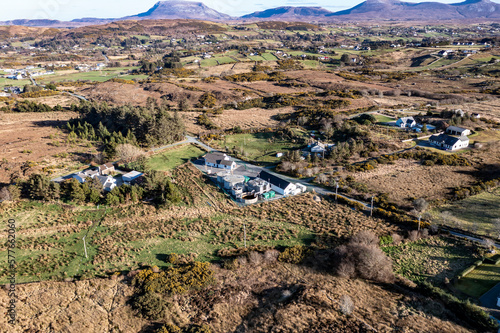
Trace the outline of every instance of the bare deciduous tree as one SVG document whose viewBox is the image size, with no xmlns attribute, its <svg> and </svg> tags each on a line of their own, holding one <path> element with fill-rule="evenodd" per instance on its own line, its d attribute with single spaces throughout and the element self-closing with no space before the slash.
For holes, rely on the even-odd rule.
<svg viewBox="0 0 500 333">
<path fill-rule="evenodd" d="M 134 159 L 143 154 L 143 151 L 139 148 L 133 145 L 129 144 L 121 144 L 116 146 L 117 157 L 122 160 L 126 162 L 130 161 Z"/>
<path fill-rule="evenodd" d="M 349 278 L 358 277 L 358 276 L 363 278 L 381 282 L 392 282 L 394 278 L 392 267 L 392 262 L 378 246 L 378 238 L 373 233 L 365 231 L 360 233 L 353 237 L 347 245 L 340 246 L 336 248 L 334 253 L 335 271 L 338 275 Z"/>
</svg>

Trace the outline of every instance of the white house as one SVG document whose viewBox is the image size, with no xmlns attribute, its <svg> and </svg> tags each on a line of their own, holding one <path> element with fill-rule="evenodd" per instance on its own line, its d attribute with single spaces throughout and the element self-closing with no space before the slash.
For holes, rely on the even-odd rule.
<svg viewBox="0 0 500 333">
<path fill-rule="evenodd" d="M 434 145 L 438 147 L 442 148 L 446 150 L 458 150 L 469 146 L 469 138 L 465 136 L 457 137 L 450 136 L 446 134 L 440 134 L 438 135 L 433 135 L 429 138 L 429 142 Z"/>
<path fill-rule="evenodd" d="M 313 144 L 310 149 L 311 153 L 317 153 L 322 154 L 326 152 L 326 148 L 325 145 L 319 142 L 317 142 Z"/>
<path fill-rule="evenodd" d="M 206 166 L 224 169 L 232 170 L 236 168 L 236 163 L 227 155 L 223 153 L 208 153 L 204 158 Z"/>
<path fill-rule="evenodd" d="M 396 126 L 397 126 L 401 128 L 411 128 L 417 125 L 417 124 L 413 117 L 405 117 L 398 119 L 396 122 Z"/>
<path fill-rule="evenodd" d="M 116 183 L 116 179 L 111 176 L 107 175 L 109 176 L 97 176 L 98 181 L 102 184 L 104 190 L 109 192 L 110 191 L 117 186 Z"/>
<path fill-rule="evenodd" d="M 467 136 L 471 134 L 471 131 L 468 129 L 455 126 L 450 126 L 446 128 L 446 133 L 452 135 L 463 136 Z"/>
<path fill-rule="evenodd" d="M 75 174 L 71 177 L 77 179 L 80 183 L 84 183 L 85 182 L 87 178 L 92 178 L 92 179 L 100 174 L 98 169 L 87 169 L 89 170 L 82 171 Z"/>
<path fill-rule="evenodd" d="M 268 171 L 261 171 L 257 177 L 260 179 L 265 181 L 271 184 L 271 189 L 277 193 L 285 196 L 289 195 L 293 195 L 300 194 L 303 188 L 298 188 L 297 185 L 267 172 Z"/>
</svg>

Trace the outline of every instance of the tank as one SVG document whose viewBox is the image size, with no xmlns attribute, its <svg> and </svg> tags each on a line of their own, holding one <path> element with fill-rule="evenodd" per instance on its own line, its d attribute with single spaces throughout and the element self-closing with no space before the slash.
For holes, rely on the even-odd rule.
<svg viewBox="0 0 500 333">
<path fill-rule="evenodd" d="M 231 174 L 227 171 L 221 171 L 216 174 L 217 176 L 217 183 L 222 184 L 224 183 L 224 177 L 228 176 L 229 175 Z"/>
<path fill-rule="evenodd" d="M 239 184 L 243 184 L 245 180 L 244 176 L 240 175 L 228 175 L 223 178 L 223 187 L 228 190 L 232 189 L 235 185 Z"/>
<path fill-rule="evenodd" d="M 243 193 L 240 200 L 242 202 L 245 204 L 253 204 L 257 202 L 258 201 L 258 197 L 256 194 L 247 192 L 248 193 Z"/>
</svg>

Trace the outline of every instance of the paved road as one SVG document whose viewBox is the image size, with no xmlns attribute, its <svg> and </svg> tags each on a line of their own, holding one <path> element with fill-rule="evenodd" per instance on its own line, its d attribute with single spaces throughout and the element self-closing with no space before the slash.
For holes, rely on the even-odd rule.
<svg viewBox="0 0 500 333">
<path fill-rule="evenodd" d="M 458 237 L 467 239 L 471 241 L 477 242 L 481 244 L 485 244 L 485 240 L 484 239 L 471 236 L 460 233 L 453 231 L 449 231 L 451 235 L 457 236 Z M 500 244 L 496 243 L 494 243 L 494 245 L 495 247 L 500 249 Z"/>
</svg>

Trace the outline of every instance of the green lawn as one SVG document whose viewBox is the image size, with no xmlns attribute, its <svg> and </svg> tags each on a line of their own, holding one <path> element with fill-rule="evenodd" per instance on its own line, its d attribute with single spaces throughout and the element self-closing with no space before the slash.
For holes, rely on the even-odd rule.
<svg viewBox="0 0 500 333">
<path fill-rule="evenodd" d="M 500 282 L 500 265 L 486 264 L 482 264 L 475 269 L 457 282 L 455 286 L 461 291 L 466 294 L 475 298 L 479 298 L 481 296 Z"/>
<path fill-rule="evenodd" d="M 376 115 L 372 115 L 375 117 L 376 121 L 380 123 L 385 122 L 391 122 L 396 120 L 397 119 L 393 118 L 382 115 L 374 114 Z"/>
<path fill-rule="evenodd" d="M 275 155 L 280 152 L 282 153 L 301 148 L 305 145 L 301 143 L 294 143 L 287 139 L 283 140 L 277 137 L 275 132 L 266 132 L 262 133 L 238 134 L 226 136 L 224 140 L 215 141 L 222 148 L 227 147 L 231 149 L 243 150 L 243 154 L 245 158 L 252 161 L 270 163 L 275 163 L 280 160 Z M 309 136 L 306 132 L 297 130 L 297 134 L 304 139 Z"/>
<path fill-rule="evenodd" d="M 448 225 L 474 231 L 484 235 L 498 237 L 498 231 L 496 231 L 494 219 L 500 218 L 500 188 L 498 188 L 490 193 L 484 192 L 466 199 L 454 202 L 450 204 L 442 206 L 438 209 L 434 210 L 432 213 L 436 218 L 440 218 L 441 212 L 447 211 L 452 214 L 452 218 L 448 218 L 444 222 Z"/>
<path fill-rule="evenodd" d="M 207 153 L 196 146 L 192 145 L 186 145 L 180 147 L 171 149 L 163 153 L 155 155 L 148 160 L 148 165 L 151 169 L 161 171 L 166 171 L 171 170 L 180 165 L 185 163 L 194 158 L 198 158 Z"/>
<path fill-rule="evenodd" d="M 397 273 L 411 280 L 421 282 L 429 279 L 431 283 L 443 284 L 444 278 L 452 279 L 457 274 L 474 263 L 480 257 L 477 252 L 475 246 L 468 242 L 460 240 L 443 237 L 433 237 L 431 238 L 423 239 L 413 242 L 404 243 L 399 245 L 382 247 L 382 250 L 393 260 L 394 270 Z"/>
</svg>

